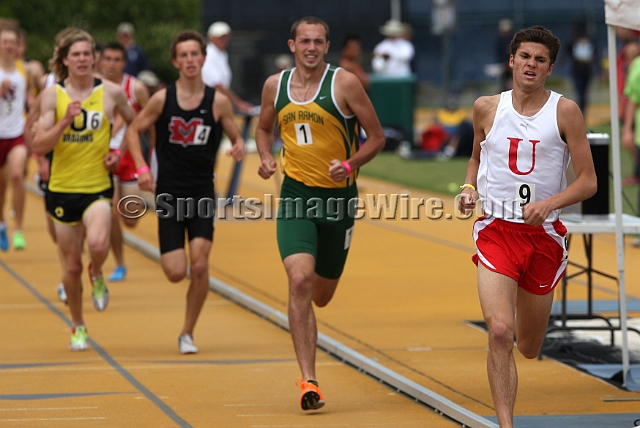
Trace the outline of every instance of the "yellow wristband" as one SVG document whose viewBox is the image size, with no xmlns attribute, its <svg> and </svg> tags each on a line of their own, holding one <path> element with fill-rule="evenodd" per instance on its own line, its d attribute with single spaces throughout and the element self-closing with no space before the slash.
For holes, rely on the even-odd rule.
<svg viewBox="0 0 640 428">
<path fill-rule="evenodd" d="M 470 188 L 474 191 L 477 191 L 475 186 L 473 184 L 467 183 L 462 185 L 461 184 L 460 189 L 463 190 L 465 188 Z"/>
</svg>

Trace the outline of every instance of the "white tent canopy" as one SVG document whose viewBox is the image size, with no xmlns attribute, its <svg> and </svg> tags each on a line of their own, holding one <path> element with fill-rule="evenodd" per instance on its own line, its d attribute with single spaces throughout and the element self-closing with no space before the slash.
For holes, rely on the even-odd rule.
<svg viewBox="0 0 640 428">
<path fill-rule="evenodd" d="M 605 0 L 605 20 L 608 27 L 608 48 L 610 87 L 612 159 L 614 190 L 614 204 L 616 224 L 616 240 L 619 289 L 620 326 L 622 334 L 622 362 L 623 386 L 629 389 L 640 391 L 640 375 L 634 379 L 629 366 L 629 360 L 626 297 L 626 290 L 624 270 L 624 236 L 622 230 L 622 199 L 620 163 L 620 137 L 617 87 L 616 46 L 615 25 L 626 28 L 640 30 L 640 0 Z"/>
<path fill-rule="evenodd" d="M 632 29 L 640 30 L 640 1 L 636 0 L 605 0 L 605 20 L 607 24 Z"/>
</svg>

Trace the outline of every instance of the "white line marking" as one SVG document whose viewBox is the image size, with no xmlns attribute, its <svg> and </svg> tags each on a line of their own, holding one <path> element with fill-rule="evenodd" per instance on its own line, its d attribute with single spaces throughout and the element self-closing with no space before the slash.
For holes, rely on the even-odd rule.
<svg viewBox="0 0 640 428">
<path fill-rule="evenodd" d="M 94 410 L 99 408 L 96 406 L 94 407 L 60 407 L 38 408 L 0 408 L 0 411 L 43 411 L 66 410 Z"/>
<path fill-rule="evenodd" d="M 63 421 L 86 420 L 106 420 L 106 417 L 87 417 L 85 418 L 33 418 L 11 419 L 0 419 L 0 422 L 15 422 L 36 421 Z"/>
</svg>

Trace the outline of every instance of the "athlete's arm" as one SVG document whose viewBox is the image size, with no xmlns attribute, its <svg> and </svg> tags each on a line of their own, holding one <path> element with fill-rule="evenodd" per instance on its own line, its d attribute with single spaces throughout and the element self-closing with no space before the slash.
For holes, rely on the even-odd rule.
<svg viewBox="0 0 640 428">
<path fill-rule="evenodd" d="M 32 146 L 33 140 L 35 136 L 36 123 L 38 120 L 40 115 L 42 94 L 38 94 L 29 110 L 27 118 L 24 129 L 24 136 L 25 140 L 29 146 L 31 151 L 33 151 Z"/>
<path fill-rule="evenodd" d="M 229 156 L 233 156 L 236 161 L 242 160 L 244 156 L 244 147 L 245 143 L 236 125 L 234 118 L 233 107 L 228 97 L 217 90 L 215 93 L 212 109 L 214 115 L 214 119 L 218 121 L 222 124 L 225 133 L 232 143 L 232 148 L 225 153 Z"/>
<path fill-rule="evenodd" d="M 34 152 L 33 147 L 33 142 L 38 126 L 38 122 L 41 112 L 42 93 L 41 91 L 35 99 L 33 104 L 29 111 L 24 130 L 24 137 L 28 145 L 31 152 Z M 41 180 L 47 182 L 49 181 L 50 163 L 48 159 L 43 155 L 35 155 L 36 161 L 38 165 L 38 170 Z"/>
<path fill-rule="evenodd" d="M 385 142 L 385 136 L 373 106 L 357 76 L 345 70 L 338 70 L 335 79 L 335 85 L 336 101 L 345 115 L 354 114 L 367 135 L 367 141 L 347 161 L 353 171 L 370 161 L 383 149 Z M 339 160 L 333 159 L 330 165 L 329 174 L 334 181 L 342 181 L 346 179 L 347 175 L 346 167 Z"/>
<path fill-rule="evenodd" d="M 492 126 L 499 99 L 499 95 L 487 97 L 480 97 L 474 102 L 473 119 L 474 137 L 472 153 L 467 168 L 464 183 L 471 184 L 477 188 L 477 178 L 480 162 L 480 143 L 486 139 L 486 135 Z M 465 214 L 469 214 L 475 208 L 478 197 L 478 193 L 471 188 L 466 187 L 462 189 L 458 205 L 458 209 Z"/>
<path fill-rule="evenodd" d="M 111 84 L 111 82 L 104 82 L 108 84 L 109 92 L 111 95 L 114 102 L 114 110 L 123 118 L 125 123 L 130 124 L 136 116 L 135 112 L 129 103 L 127 97 L 125 93 L 121 88 L 116 85 Z"/>
<path fill-rule="evenodd" d="M 141 81 L 136 79 L 134 82 L 134 94 L 136 98 L 137 103 L 143 108 L 148 104 L 150 97 L 149 91 L 146 85 L 141 82 Z M 155 127 L 151 127 L 147 130 L 151 147 L 155 147 L 155 142 L 156 132 Z M 126 149 L 123 141 L 121 149 L 122 153 L 125 153 Z"/>
<path fill-rule="evenodd" d="M 279 78 L 279 73 L 269 77 L 265 82 L 262 93 L 261 107 L 258 124 L 256 129 L 255 136 L 257 148 L 261 159 L 261 163 L 258 172 L 259 176 L 265 179 L 270 178 L 277 169 L 277 164 L 273 157 L 271 152 L 273 144 L 273 131 L 277 116 L 277 112 L 274 105 Z"/>
<path fill-rule="evenodd" d="M 55 85 L 42 92 L 41 111 L 35 136 L 32 145 L 33 152 L 37 155 L 44 155 L 52 150 L 62 135 L 64 131 L 73 121 L 75 116 L 81 113 L 81 103 L 78 101 L 69 102 L 65 116 L 55 123 L 55 112 L 57 99 Z"/>
<path fill-rule="evenodd" d="M 557 111 L 560 135 L 567 144 L 576 175 L 576 180 L 563 191 L 544 200 L 526 204 L 523 208 L 523 218 L 526 223 L 536 226 L 542 224 L 551 211 L 565 207 L 582 201 L 594 195 L 597 190 L 597 181 L 588 139 L 586 135 L 584 118 L 579 108 L 575 102 L 562 97 L 559 101 Z"/>
<path fill-rule="evenodd" d="M 139 80 L 135 79 L 133 83 L 133 89 L 135 98 L 138 104 L 142 107 L 146 106 L 149 100 L 149 92 L 146 86 Z"/>
<path fill-rule="evenodd" d="M 115 113 L 113 119 L 111 131 L 111 136 L 112 138 L 117 135 L 124 125 L 124 120 L 121 115 Z"/>
<path fill-rule="evenodd" d="M 113 121 L 119 129 L 124 125 L 122 122 L 129 124 L 135 116 L 135 112 L 129 103 L 126 95 L 120 86 L 116 85 L 108 81 L 104 81 L 105 95 L 109 96 L 113 101 L 114 108 L 113 113 L 114 116 Z M 105 165 L 108 170 L 113 171 L 117 169 L 120 159 L 120 155 L 114 152 L 110 152 L 105 156 L 104 161 Z M 127 148 L 123 143 L 122 147 Z"/>
<path fill-rule="evenodd" d="M 147 165 L 143 155 L 140 141 L 139 134 L 152 126 L 160 116 L 165 102 L 166 94 L 166 89 L 161 89 L 152 96 L 147 104 L 127 127 L 125 134 L 125 145 L 130 152 L 134 160 L 137 170 Z M 138 174 L 138 185 L 143 190 L 153 191 L 154 183 L 152 173 L 148 170 Z"/>
<path fill-rule="evenodd" d="M 370 79 L 368 74 L 364 70 L 362 66 L 358 62 L 348 59 L 344 58 L 339 61 L 340 67 L 356 75 L 362 84 L 365 90 L 368 90 L 370 86 Z"/>
<path fill-rule="evenodd" d="M 249 114 L 249 113 L 254 106 L 250 103 L 241 99 L 231 88 L 227 88 L 220 84 L 215 85 L 215 89 L 226 95 L 231 101 L 238 109 L 241 113 L 245 114 Z"/>
</svg>

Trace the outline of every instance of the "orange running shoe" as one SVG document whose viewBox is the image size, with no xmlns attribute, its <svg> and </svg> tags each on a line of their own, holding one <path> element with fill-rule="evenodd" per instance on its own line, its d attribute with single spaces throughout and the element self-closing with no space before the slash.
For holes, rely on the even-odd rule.
<svg viewBox="0 0 640 428">
<path fill-rule="evenodd" d="M 298 377 L 296 384 L 302 391 L 300 399 L 300 405 L 303 410 L 314 410 L 319 409 L 324 406 L 325 403 L 324 398 L 315 380 L 303 381 L 301 377 Z"/>
</svg>

